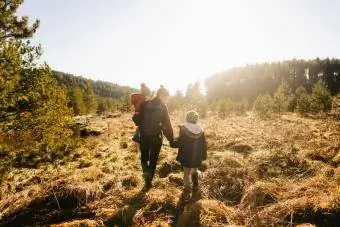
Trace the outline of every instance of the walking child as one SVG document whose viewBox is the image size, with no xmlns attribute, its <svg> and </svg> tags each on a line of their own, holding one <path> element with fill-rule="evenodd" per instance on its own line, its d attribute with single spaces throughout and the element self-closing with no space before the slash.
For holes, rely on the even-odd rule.
<svg viewBox="0 0 340 227">
<path fill-rule="evenodd" d="M 198 191 L 198 169 L 201 165 L 203 160 L 206 160 L 207 156 L 207 152 L 205 135 L 203 130 L 200 125 L 197 124 L 199 117 L 198 113 L 193 110 L 187 111 L 186 118 L 187 122 L 180 125 L 179 138 L 172 143 L 171 147 L 175 148 L 179 148 L 178 153 L 176 160 L 182 164 L 184 170 L 183 183 L 184 187 L 183 196 L 184 201 L 190 198 L 190 177 L 191 175 L 192 187 L 192 192 L 194 193 Z"/>
<path fill-rule="evenodd" d="M 135 110 L 134 116 L 139 115 L 140 109 L 141 104 L 149 99 L 151 95 L 151 90 L 144 84 L 146 83 L 141 83 L 141 92 L 139 93 L 133 93 L 131 96 L 131 102 L 134 106 L 134 112 Z M 132 138 L 133 141 L 139 143 L 140 141 L 140 132 L 139 127 L 137 127 Z"/>
</svg>

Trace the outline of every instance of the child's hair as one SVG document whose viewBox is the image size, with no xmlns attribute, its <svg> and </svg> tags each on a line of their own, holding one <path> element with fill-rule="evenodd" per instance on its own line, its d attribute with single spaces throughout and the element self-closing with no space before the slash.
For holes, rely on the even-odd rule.
<svg viewBox="0 0 340 227">
<path fill-rule="evenodd" d="M 187 122 L 190 123 L 196 124 L 199 118 L 199 114 L 195 111 L 193 110 L 191 110 L 187 112 L 186 117 Z"/>
<path fill-rule="evenodd" d="M 150 96 L 151 94 L 151 90 L 144 84 L 146 83 L 141 83 L 141 94 L 145 96 Z"/>
<path fill-rule="evenodd" d="M 156 96 L 158 97 L 162 95 L 167 96 L 169 96 L 169 91 L 166 89 L 165 89 L 163 85 L 160 85 L 160 87 L 157 91 Z"/>
</svg>

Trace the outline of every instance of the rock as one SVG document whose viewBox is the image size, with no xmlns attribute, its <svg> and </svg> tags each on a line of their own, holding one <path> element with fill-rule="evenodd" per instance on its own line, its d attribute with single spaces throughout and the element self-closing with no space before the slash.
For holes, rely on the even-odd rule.
<svg viewBox="0 0 340 227">
<path fill-rule="evenodd" d="M 128 188 L 133 187 L 137 187 L 139 183 L 139 180 L 137 176 L 131 175 L 132 176 L 128 176 L 124 178 L 122 182 L 122 186 Z"/>
<path fill-rule="evenodd" d="M 92 127 L 94 128 L 88 127 L 86 127 L 80 130 L 80 134 L 82 137 L 89 136 L 98 136 L 102 134 L 103 133 L 103 129 L 99 128 L 96 128 Z"/>
<path fill-rule="evenodd" d="M 168 179 L 169 182 L 177 187 L 179 186 L 183 186 L 183 176 L 182 178 L 180 174 L 175 174 L 171 173 L 173 174 L 169 174 Z"/>
<path fill-rule="evenodd" d="M 167 177 L 170 173 L 175 172 L 179 172 L 182 168 L 180 164 L 178 162 L 174 161 L 169 161 L 171 162 L 164 162 L 158 170 L 158 174 L 160 178 L 162 178 Z"/>
<path fill-rule="evenodd" d="M 246 155 L 248 155 L 252 149 L 253 148 L 249 145 L 245 144 L 236 144 L 232 146 L 231 149 L 232 151 Z"/>
</svg>

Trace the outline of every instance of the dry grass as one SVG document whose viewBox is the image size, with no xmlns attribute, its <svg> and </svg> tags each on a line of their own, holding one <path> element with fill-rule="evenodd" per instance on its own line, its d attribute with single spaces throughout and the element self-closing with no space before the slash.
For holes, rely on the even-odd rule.
<svg viewBox="0 0 340 227">
<path fill-rule="evenodd" d="M 191 226 L 219 226 L 234 225 L 238 225 L 243 224 L 239 214 L 234 208 L 228 207 L 220 201 L 216 200 L 208 200 L 204 199 L 192 204 L 186 206 L 183 212 L 178 221 L 176 226 L 180 227 Z"/>
<path fill-rule="evenodd" d="M 258 181 L 249 187 L 248 187 L 243 196 L 239 207 L 242 210 L 254 210 L 257 208 L 261 208 L 266 205 L 274 203 L 278 201 L 279 193 L 282 189 L 277 184 L 269 182 L 264 182 Z"/>
<path fill-rule="evenodd" d="M 63 222 L 65 223 L 59 224 L 51 225 L 51 227 L 95 227 L 100 226 L 98 222 L 93 220 L 85 219 L 81 220 L 76 220 L 68 222 Z"/>
<path fill-rule="evenodd" d="M 166 141 L 163 146 L 152 188 L 148 191 L 144 190 L 139 157 L 138 145 L 130 140 L 135 128 L 128 115 L 123 115 L 116 118 L 94 119 L 91 127 L 102 130 L 102 135 L 86 137 L 70 157 L 61 161 L 59 165 L 45 164 L 36 169 L 13 169 L 5 176 L 0 184 L 0 225 L 12 226 L 29 225 L 82 226 L 234 226 L 336 226 L 340 221 L 340 122 L 332 119 L 313 119 L 301 118 L 293 114 L 285 115 L 278 119 L 260 120 L 248 113 L 248 116 L 227 118 L 222 120 L 213 115 L 200 121 L 206 133 L 208 144 L 208 159 L 202 168 L 200 183 L 201 197 L 186 203 L 181 200 L 181 192 L 183 185 L 181 166 L 175 161 L 177 151 L 169 147 Z M 172 121 L 176 135 L 178 132 L 178 125 L 184 118 L 184 112 L 174 112 Z"/>
</svg>

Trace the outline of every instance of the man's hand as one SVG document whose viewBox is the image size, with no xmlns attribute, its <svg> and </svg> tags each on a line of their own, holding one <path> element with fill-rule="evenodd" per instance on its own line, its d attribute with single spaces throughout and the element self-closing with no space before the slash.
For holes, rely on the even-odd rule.
<svg viewBox="0 0 340 227">
<path fill-rule="evenodd" d="M 170 141 L 170 147 L 173 148 L 179 148 L 179 144 L 178 141 Z"/>
</svg>

